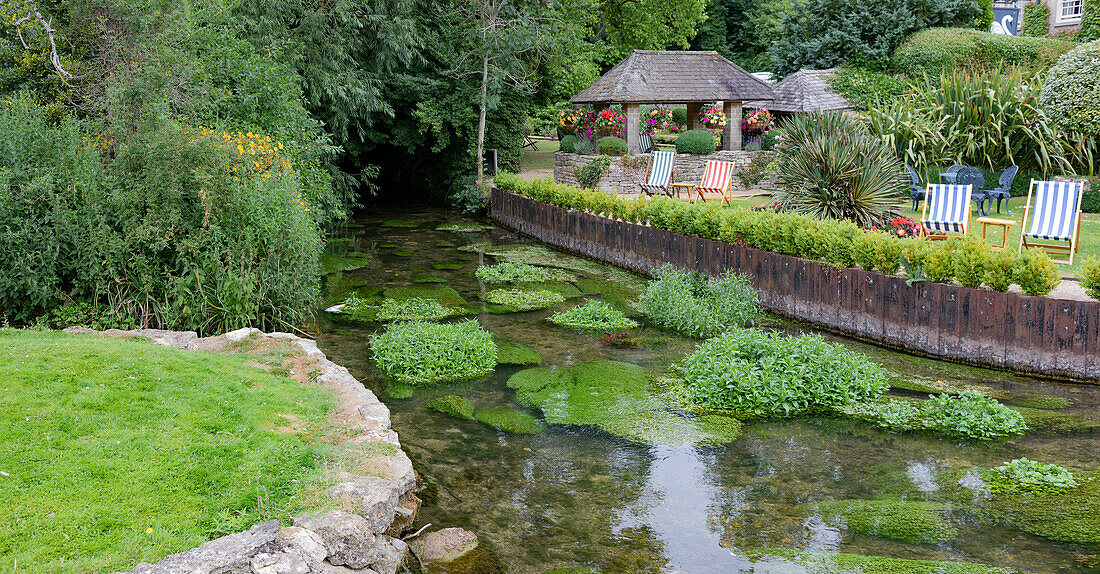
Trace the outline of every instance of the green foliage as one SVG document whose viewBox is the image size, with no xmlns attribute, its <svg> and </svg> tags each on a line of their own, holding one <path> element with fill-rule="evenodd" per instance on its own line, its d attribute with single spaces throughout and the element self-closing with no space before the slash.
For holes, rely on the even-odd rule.
<svg viewBox="0 0 1100 574">
<path fill-rule="evenodd" d="M 1083 0 L 1081 23 L 1076 36 L 1074 39 L 1078 42 L 1092 42 L 1100 40 L 1100 1 L 1094 0 Z"/>
<path fill-rule="evenodd" d="M 1077 273 L 1077 277 L 1089 296 L 1100 301 L 1100 259 L 1094 257 L 1090 257 L 1084 261 Z"/>
<path fill-rule="evenodd" d="M 562 138 L 560 142 L 559 150 L 568 153 L 576 153 L 576 145 L 579 139 L 576 135 L 570 134 Z"/>
<path fill-rule="evenodd" d="M 906 185 L 899 175 L 903 170 L 892 148 L 880 138 L 872 135 L 860 121 L 842 113 L 815 113 L 795 115 L 783 124 L 784 139 L 779 148 L 779 181 L 782 187 L 774 193 L 781 208 L 808 215 L 817 219 L 849 219 L 863 228 L 882 223 L 891 208 L 901 197 Z"/>
<path fill-rule="evenodd" d="M 77 300 L 52 308 L 36 319 L 36 324 L 44 328 L 63 329 L 75 326 L 90 328 L 95 330 L 118 329 L 127 330 L 136 328 L 132 317 L 118 315 L 109 305 L 100 305 L 93 301 L 85 300 Z"/>
<path fill-rule="evenodd" d="M 1015 282 L 1021 287 L 1025 294 L 1036 296 L 1044 296 L 1050 293 L 1058 284 L 1061 280 L 1057 267 L 1041 249 L 1025 249 L 1020 255 L 1017 261 L 1016 276 Z"/>
<path fill-rule="evenodd" d="M 1072 490 L 1046 496 L 1036 496 L 1027 492 L 1004 493 L 994 497 L 985 506 L 983 514 L 994 522 L 1004 523 L 1017 529 L 1053 540 L 1080 544 L 1095 548 L 1100 545 L 1100 472 L 1081 472 L 1073 478 L 1080 485 Z"/>
<path fill-rule="evenodd" d="M 1062 56 L 1047 74 L 1044 80 L 1040 99 L 1043 110 L 1062 129 L 1079 133 L 1092 138 L 1100 138 L 1100 41 L 1095 41 L 1078 47 Z M 1100 13 L 1100 5 L 1095 9 Z"/>
<path fill-rule="evenodd" d="M 596 141 L 597 152 L 600 154 L 614 156 L 624 156 L 627 152 L 627 142 L 621 138 L 614 136 L 605 136 Z"/>
<path fill-rule="evenodd" d="M 994 15 L 992 10 L 993 0 L 978 0 L 978 2 L 980 13 L 975 19 L 975 23 L 974 28 L 979 31 L 988 32 L 990 29 L 994 19 Z"/>
<path fill-rule="evenodd" d="M 687 131 L 676 137 L 676 153 L 703 155 L 713 153 L 717 148 L 714 137 L 708 130 L 702 130 L 696 129 Z"/>
<path fill-rule="evenodd" d="M 781 557 L 803 567 L 810 574 L 835 574 L 857 572 L 864 574 L 1016 574 L 1015 570 L 968 562 L 949 561 L 915 560 L 843 553 L 813 552 L 798 550 L 776 549 L 769 549 L 748 554 L 752 555 Z"/>
<path fill-rule="evenodd" d="M 780 18 L 789 5 L 789 0 L 716 0 L 707 2 L 707 19 L 699 25 L 699 33 L 692 42 L 692 50 L 714 50 L 749 71 L 763 71 L 771 69 L 771 62 L 767 52 L 768 47 L 778 38 Z"/>
<path fill-rule="evenodd" d="M 546 426 L 540 421 L 529 413 L 507 408 L 492 408 L 488 409 L 480 409 L 474 412 L 475 419 L 499 430 L 514 434 L 538 434 L 546 430 Z"/>
<path fill-rule="evenodd" d="M 907 92 L 908 82 L 902 78 L 871 68 L 848 66 L 842 66 L 829 80 L 830 87 L 855 107 L 860 110 L 867 110 L 869 106 L 882 104 L 901 96 Z"/>
<path fill-rule="evenodd" d="M 591 188 L 596 186 L 602 177 L 610 163 L 610 156 L 601 155 L 593 159 L 582 167 L 574 166 L 574 174 L 578 182 L 583 187 Z"/>
<path fill-rule="evenodd" d="M 565 297 L 556 292 L 547 290 L 539 290 L 533 291 L 517 289 L 497 289 L 485 294 L 484 299 L 491 303 L 510 307 L 520 311 L 529 311 L 549 307 L 565 301 Z"/>
<path fill-rule="evenodd" d="M 537 366 L 542 363 L 542 357 L 533 349 L 524 345 L 513 342 L 505 341 L 503 342 L 498 342 L 498 356 L 497 360 L 498 364 Z"/>
<path fill-rule="evenodd" d="M 112 572 L 129 570 L 138 562 L 155 562 L 219 536 L 271 519 L 287 520 L 311 509 L 309 492 L 320 484 L 328 450 L 323 435 L 273 430 L 287 425 L 288 414 L 308 429 L 321 429 L 333 404 L 331 392 L 321 385 L 305 385 L 246 364 L 261 358 L 255 354 L 225 355 L 179 351 L 147 342 L 29 330 L 0 330 L 0 378 L 4 380 L 5 405 L 0 411 L 0 467 L 10 474 L 0 492 L 0 536 L 4 541 L 4 560 L 24 572 Z"/>
<path fill-rule="evenodd" d="M 466 398 L 455 395 L 447 395 L 433 399 L 426 403 L 427 408 L 459 419 L 468 420 L 474 420 L 474 408 L 471 402 Z"/>
<path fill-rule="evenodd" d="M 475 319 L 458 323 L 442 324 L 415 321 L 391 324 L 383 333 L 371 335 L 369 345 L 373 362 L 388 376 L 405 383 L 420 384 L 451 380 L 461 380 L 475 378 L 491 372 L 496 366 L 497 348 L 490 332 L 483 330 Z"/>
<path fill-rule="evenodd" d="M 578 280 L 575 275 L 567 271 L 545 267 L 540 267 L 520 262 L 505 262 L 494 266 L 479 266 L 475 273 L 476 278 L 483 282 L 493 284 L 507 283 L 563 281 L 570 282 Z"/>
<path fill-rule="evenodd" d="M 732 327 L 743 327 L 750 323 L 758 313 L 757 295 L 746 276 L 728 272 L 719 278 L 712 279 L 698 272 L 689 273 L 667 265 L 653 272 L 655 279 L 650 281 L 639 300 L 640 306 L 651 322 L 659 327 L 697 338 L 712 337 Z"/>
<path fill-rule="evenodd" d="M 1024 493 L 1043 496 L 1060 493 L 1080 486 L 1071 472 L 1056 464 L 1044 464 L 1024 458 L 1019 458 L 1005 463 L 984 473 L 990 492 L 995 494 L 1016 493 Z"/>
<path fill-rule="evenodd" d="M 418 227 L 418 224 L 414 222 L 403 220 L 384 220 L 380 225 L 380 227 L 387 228 L 414 228 Z"/>
<path fill-rule="evenodd" d="M 769 166 L 772 162 L 768 154 L 762 153 L 755 153 L 750 160 L 749 164 L 741 168 L 736 174 L 742 186 L 750 189 L 756 187 L 767 175 Z"/>
<path fill-rule="evenodd" d="M 433 321 L 438 320 L 461 313 L 458 309 L 443 306 L 436 299 L 425 299 L 416 297 L 400 301 L 389 299 L 384 299 L 374 312 L 374 320 L 382 322 L 411 321 Z M 349 312 L 354 316 L 355 312 L 354 308 Z M 348 310 L 347 302 L 344 310 Z"/>
<path fill-rule="evenodd" d="M 637 327 L 638 323 L 626 317 L 624 313 L 614 308 L 606 302 L 595 300 L 591 300 L 584 304 L 576 306 L 566 311 L 556 313 L 547 319 L 551 322 L 561 326 L 579 329 L 602 331 L 613 331 Z"/>
<path fill-rule="evenodd" d="M 1017 262 L 1016 254 L 1007 249 L 991 252 L 987 261 L 982 282 L 994 290 L 1000 292 L 1007 292 L 1014 279 Z"/>
<path fill-rule="evenodd" d="M 915 544 L 940 544 L 954 540 L 957 536 L 957 530 L 944 516 L 948 509 L 944 504 L 924 501 L 884 500 L 841 500 L 819 503 L 815 505 L 828 525 L 843 527 L 852 532 Z"/>
<path fill-rule="evenodd" d="M 944 435 L 956 437 L 983 440 L 1021 435 L 1029 429 L 1019 413 L 976 391 L 964 391 L 955 396 L 944 394 L 932 396 L 923 408 L 922 415 L 926 427 Z"/>
<path fill-rule="evenodd" d="M 687 108 L 684 106 L 677 106 L 672 108 L 671 113 L 671 119 L 673 124 L 682 127 L 687 125 Z"/>
<path fill-rule="evenodd" d="M 987 242 L 973 235 L 968 235 L 959 241 L 957 247 L 953 250 L 954 276 L 959 283 L 966 287 L 976 288 L 980 286 L 985 278 L 993 252 Z"/>
<path fill-rule="evenodd" d="M 977 2 L 962 0 L 903 0 L 896 2 L 837 2 L 833 0 L 795 0 L 783 16 L 779 36 L 770 48 L 776 71 L 783 77 L 804 68 L 825 69 L 854 62 L 865 65 L 883 66 L 897 46 L 911 33 L 928 28 L 947 26 L 972 26 L 979 14 Z M 828 22 L 829 26 L 822 26 L 821 22 Z"/>
<path fill-rule="evenodd" d="M 1022 16 L 1022 28 L 1021 35 L 1032 37 L 1045 37 L 1048 32 L 1048 24 L 1050 13 L 1048 6 L 1045 2 L 1036 3 L 1034 2 L 1027 2 L 1024 6 Z"/>
<path fill-rule="evenodd" d="M 967 72 L 976 73 L 1012 66 L 1036 72 L 1044 70 L 1054 64 L 1060 56 L 1073 48 L 1075 44 L 1060 39 L 1041 37 L 1014 37 L 970 29 L 952 28 L 934 28 L 915 34 L 909 38 L 894 51 L 891 63 L 895 70 L 915 76 L 926 74 L 934 77 L 944 73 Z"/>
<path fill-rule="evenodd" d="M 791 416 L 824 411 L 833 407 L 877 397 L 887 389 L 885 370 L 862 355 L 849 351 L 840 345 L 827 342 L 819 335 L 788 336 L 751 329 L 737 329 L 703 342 L 696 351 L 679 362 L 676 367 L 686 381 L 686 396 L 689 401 L 704 407 L 729 410 L 741 414 L 758 417 Z"/>
<path fill-rule="evenodd" d="M 401 301 L 417 298 L 434 300 L 447 307 L 459 307 L 466 303 L 465 299 L 454 289 L 445 285 L 417 285 L 386 288 L 381 294 L 386 298 Z"/>
</svg>

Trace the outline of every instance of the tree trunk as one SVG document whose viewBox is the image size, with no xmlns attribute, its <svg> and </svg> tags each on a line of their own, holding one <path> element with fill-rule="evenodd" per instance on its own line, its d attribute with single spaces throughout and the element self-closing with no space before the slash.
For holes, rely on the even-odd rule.
<svg viewBox="0 0 1100 574">
<path fill-rule="evenodd" d="M 476 184 L 479 191 L 483 189 L 484 173 L 484 164 L 483 160 L 485 131 L 486 127 L 487 109 L 488 102 L 487 97 L 489 55 L 487 48 L 483 48 L 483 61 L 481 85 L 480 110 L 477 140 L 477 155 L 476 159 L 477 169 L 477 173 Z"/>
</svg>

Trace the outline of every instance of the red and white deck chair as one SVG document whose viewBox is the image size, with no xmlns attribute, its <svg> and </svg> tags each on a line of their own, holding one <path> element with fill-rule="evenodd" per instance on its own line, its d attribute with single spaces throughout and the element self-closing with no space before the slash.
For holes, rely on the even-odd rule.
<svg viewBox="0 0 1100 574">
<path fill-rule="evenodd" d="M 707 201 L 706 194 L 714 194 L 727 203 L 732 205 L 729 190 L 733 173 L 733 163 L 719 160 L 709 160 L 706 164 L 705 170 L 700 183 L 688 188 L 688 201 L 693 202 L 690 192 L 695 191 L 699 200 Z"/>
<path fill-rule="evenodd" d="M 1024 210 L 1020 243 L 1018 253 L 1025 247 L 1036 247 L 1046 250 L 1050 255 L 1068 253 L 1068 258 L 1063 260 L 1051 259 L 1056 263 L 1072 265 L 1074 255 L 1078 248 L 1078 238 L 1080 230 L 1081 206 L 1084 189 L 1082 182 L 1074 181 L 1037 181 L 1033 179 L 1030 183 L 1028 198 Z M 1028 238 L 1052 241 L 1066 241 L 1068 245 L 1031 242 Z M 1036 199 L 1032 205 L 1033 193 Z"/>
</svg>

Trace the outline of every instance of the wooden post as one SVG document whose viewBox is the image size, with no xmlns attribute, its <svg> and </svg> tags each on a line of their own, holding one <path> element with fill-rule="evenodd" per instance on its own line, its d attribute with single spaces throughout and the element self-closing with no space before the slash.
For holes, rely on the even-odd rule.
<svg viewBox="0 0 1100 574">
<path fill-rule="evenodd" d="M 640 106 L 636 103 L 623 104 L 623 106 L 626 118 L 625 137 L 628 149 L 628 154 L 639 154 L 640 113 Z"/>
<path fill-rule="evenodd" d="M 727 118 L 726 124 L 723 134 L 723 145 L 722 149 L 728 151 L 740 151 L 742 148 L 742 134 L 741 130 L 742 112 L 742 101 L 737 101 L 731 102 L 726 100 L 723 104 L 723 111 Z"/>
<path fill-rule="evenodd" d="M 699 121 L 699 114 L 703 105 L 698 102 L 691 102 L 686 104 L 687 116 L 687 125 L 688 129 L 701 129 L 702 127 Z"/>
</svg>

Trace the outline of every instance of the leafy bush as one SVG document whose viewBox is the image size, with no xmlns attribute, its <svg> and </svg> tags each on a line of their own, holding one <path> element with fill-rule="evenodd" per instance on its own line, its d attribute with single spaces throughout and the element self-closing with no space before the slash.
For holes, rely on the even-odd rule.
<svg viewBox="0 0 1100 574">
<path fill-rule="evenodd" d="M 903 79 L 878 70 L 863 67 L 843 66 L 828 80 L 831 88 L 859 110 L 866 110 L 872 104 L 878 104 L 889 101 L 906 93 L 908 82 Z"/>
<path fill-rule="evenodd" d="M 986 266 L 982 282 L 995 291 L 1002 292 L 1007 292 L 1015 278 L 1015 271 L 1017 264 L 1016 254 L 1006 249 L 999 251 L 991 252 L 989 258 L 986 262 Z"/>
<path fill-rule="evenodd" d="M 1043 83 L 1040 100 L 1044 111 L 1061 128 L 1091 137 L 1100 137 L 1100 40 L 1078 47 L 1062 56 L 1054 66 L 1049 70 Z"/>
<path fill-rule="evenodd" d="M 975 236 L 968 235 L 959 242 L 954 252 L 954 278 L 965 287 L 978 288 L 985 279 L 992 253 L 990 246 L 987 242 Z"/>
<path fill-rule="evenodd" d="M 572 308 L 567 311 L 556 313 L 547 320 L 555 324 L 571 328 L 607 331 L 637 327 L 638 323 L 626 317 L 624 313 L 614 308 L 606 302 L 595 300 L 591 300 L 586 303 Z"/>
<path fill-rule="evenodd" d="M 978 0 L 980 12 L 975 21 L 974 28 L 980 31 L 989 31 L 994 19 L 994 14 L 992 10 L 993 0 Z"/>
<path fill-rule="evenodd" d="M 584 187 L 593 187 L 599 182 L 610 163 L 610 157 L 602 155 L 593 159 L 582 167 L 574 166 L 574 174 L 578 182 Z"/>
<path fill-rule="evenodd" d="M 886 500 L 841 500 L 818 503 L 817 507 L 826 523 L 835 526 L 841 526 L 852 532 L 915 544 L 940 544 L 956 539 L 957 529 L 943 516 L 948 509 L 944 504 L 922 501 Z"/>
<path fill-rule="evenodd" d="M 1096 0 L 1084 0 L 1082 8 L 1082 17 L 1079 29 L 1075 39 L 1078 42 L 1091 42 L 1100 40 L 1100 1 Z"/>
<path fill-rule="evenodd" d="M 753 188 L 759 184 L 767 175 L 767 169 L 771 161 L 767 153 L 755 153 L 752 157 L 747 165 L 738 170 L 737 176 L 743 188 Z"/>
<path fill-rule="evenodd" d="M 1048 24 L 1050 13 L 1048 6 L 1045 2 L 1036 3 L 1034 2 L 1027 2 L 1023 7 L 1022 22 L 1023 28 L 1021 32 L 1021 36 L 1039 37 L 1043 37 L 1047 36 L 1048 30 Z"/>
<path fill-rule="evenodd" d="M 1044 464 L 1024 458 L 1018 458 L 989 470 L 984 477 L 987 481 L 990 492 L 995 494 L 1014 493 L 1024 493 L 1038 495 L 1057 494 L 1080 486 L 1070 471 L 1056 464 Z"/>
<path fill-rule="evenodd" d="M 599 139 L 596 145 L 598 153 L 614 156 L 624 156 L 627 152 L 627 142 L 621 138 L 614 136 L 606 136 Z"/>
<path fill-rule="evenodd" d="M 709 132 L 705 130 L 688 130 L 676 138 L 676 152 L 678 153 L 703 155 L 715 152 L 717 147 L 713 135 Z"/>
<path fill-rule="evenodd" d="M 546 290 L 533 291 L 514 289 L 498 289 L 485 294 L 485 300 L 494 304 L 510 306 L 522 311 L 526 311 L 540 309 L 564 302 L 565 297 L 557 292 Z"/>
<path fill-rule="evenodd" d="M 559 150 L 563 152 L 572 153 L 576 153 L 576 146 L 579 139 L 576 135 L 569 134 L 564 137 L 560 140 Z"/>
<path fill-rule="evenodd" d="M 785 137 L 779 148 L 779 181 L 782 187 L 774 193 L 782 209 L 805 214 L 817 219 L 848 219 L 863 227 L 884 223 L 884 217 L 901 197 L 906 185 L 900 176 L 903 167 L 890 147 L 882 139 L 871 134 L 861 122 L 846 115 L 834 113 L 812 113 L 798 115 L 787 120 L 782 129 Z"/>
<path fill-rule="evenodd" d="M 457 418 L 467 420 L 473 420 L 474 416 L 474 407 L 468 399 L 455 395 L 447 395 L 430 400 L 426 405 L 430 409 Z"/>
<path fill-rule="evenodd" d="M 1058 39 L 1043 37 L 1016 37 L 963 28 L 935 28 L 916 33 L 910 37 L 893 52 L 891 63 L 894 70 L 916 76 L 927 74 L 935 77 L 943 72 L 951 73 L 965 71 L 976 72 L 1014 66 L 1027 70 L 1038 71 L 1044 70 L 1054 64 L 1060 56 L 1074 47 L 1073 43 Z"/>
<path fill-rule="evenodd" d="M 687 125 L 687 108 L 683 106 L 678 106 L 671 109 L 671 119 L 673 124 L 682 128 Z"/>
<path fill-rule="evenodd" d="M 1023 415 L 976 391 L 963 391 L 957 395 L 941 394 L 930 397 L 921 412 L 925 427 L 948 436 L 983 440 L 1020 435 L 1028 430 Z"/>
<path fill-rule="evenodd" d="M 480 265 L 475 272 L 475 277 L 482 282 L 493 284 L 509 283 L 561 281 L 573 282 L 577 280 L 576 276 L 564 270 L 536 266 L 520 262 L 506 262 L 491 266 Z"/>
<path fill-rule="evenodd" d="M 1100 300 L 1100 259 L 1093 257 L 1088 257 L 1082 264 L 1076 275 L 1088 295 L 1095 299 Z"/>
<path fill-rule="evenodd" d="M 497 348 L 491 333 L 481 328 L 475 319 L 458 323 L 442 324 L 416 321 L 397 323 L 390 326 L 381 334 L 371 335 L 369 344 L 373 362 L 386 374 L 401 382 L 419 384 L 441 381 L 470 379 L 492 372 L 497 363 Z"/>
<path fill-rule="evenodd" d="M 885 370 L 862 355 L 849 351 L 839 344 L 826 342 L 819 334 L 791 336 L 751 329 L 735 329 L 703 342 L 696 351 L 675 365 L 686 381 L 686 398 L 691 402 L 704 407 L 730 410 L 745 415 L 762 417 L 789 416 L 825 411 L 834 407 L 879 396 L 888 388 Z"/>
<path fill-rule="evenodd" d="M 1060 282 L 1060 275 L 1055 264 L 1050 259 L 1045 252 L 1039 249 L 1030 248 L 1024 250 L 1020 255 L 1017 261 L 1016 276 L 1015 282 L 1021 287 L 1025 294 L 1036 296 L 1044 296 L 1050 293 Z"/>
<path fill-rule="evenodd" d="M 689 273 L 667 265 L 653 272 L 655 279 L 650 281 L 639 299 L 640 306 L 651 322 L 660 327 L 690 336 L 701 338 L 714 336 L 732 327 L 742 327 L 751 322 L 758 312 L 757 295 L 746 276 L 728 272 L 718 279 L 712 279 L 698 272 Z"/>
</svg>

